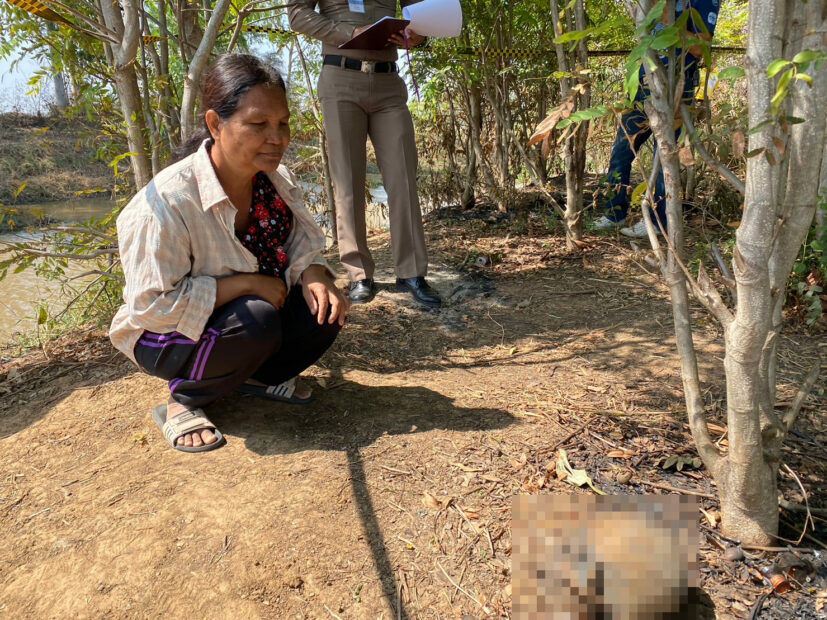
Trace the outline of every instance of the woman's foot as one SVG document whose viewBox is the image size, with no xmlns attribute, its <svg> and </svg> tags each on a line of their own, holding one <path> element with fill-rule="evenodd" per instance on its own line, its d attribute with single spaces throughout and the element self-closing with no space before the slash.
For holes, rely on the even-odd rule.
<svg viewBox="0 0 827 620">
<path fill-rule="evenodd" d="M 309 399 L 312 394 L 312 389 L 299 378 L 297 378 L 295 388 L 295 390 L 292 395 L 295 398 L 302 400 Z M 246 381 L 247 384 L 259 387 L 268 387 L 267 384 L 251 379 Z"/>
<path fill-rule="evenodd" d="M 199 447 L 214 443 L 217 439 L 214 433 L 208 429 L 198 431 L 181 436 L 176 441 L 176 445 L 188 447 Z M 167 420 L 183 413 L 190 409 L 170 398 L 167 407 Z"/>
</svg>

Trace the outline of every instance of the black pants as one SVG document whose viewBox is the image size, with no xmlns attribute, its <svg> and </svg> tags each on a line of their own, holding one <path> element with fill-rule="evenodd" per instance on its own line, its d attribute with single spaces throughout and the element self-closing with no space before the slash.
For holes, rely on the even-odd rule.
<svg viewBox="0 0 827 620">
<path fill-rule="evenodd" d="M 269 302 L 257 297 L 240 297 L 216 309 L 211 316 L 200 339 L 196 342 L 176 332 L 161 334 L 145 331 L 134 349 L 135 358 L 141 368 L 149 374 L 168 380 L 173 400 L 189 407 L 202 407 L 233 391 L 251 377 L 267 385 L 275 385 L 296 376 L 319 359 L 334 341 L 340 330 L 338 323 L 318 325 L 302 295 L 300 287 L 293 287 L 283 307 L 277 310 Z"/>
</svg>

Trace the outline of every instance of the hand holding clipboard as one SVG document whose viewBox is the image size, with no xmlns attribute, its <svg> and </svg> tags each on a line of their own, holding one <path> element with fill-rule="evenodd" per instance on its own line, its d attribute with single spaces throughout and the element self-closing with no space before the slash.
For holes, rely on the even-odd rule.
<svg viewBox="0 0 827 620">
<path fill-rule="evenodd" d="M 405 19 L 398 19 L 386 17 L 371 25 L 355 28 L 353 38 L 338 47 L 342 49 L 362 49 L 377 50 L 393 45 L 405 48 L 405 36 L 404 31 L 410 22 Z M 424 37 L 407 30 L 408 47 L 414 47 L 424 41 Z"/>
</svg>

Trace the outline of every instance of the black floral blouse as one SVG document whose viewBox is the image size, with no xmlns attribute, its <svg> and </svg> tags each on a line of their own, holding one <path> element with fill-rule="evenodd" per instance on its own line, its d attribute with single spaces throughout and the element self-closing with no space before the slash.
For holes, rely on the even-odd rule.
<svg viewBox="0 0 827 620">
<path fill-rule="evenodd" d="M 259 273 L 284 279 L 284 274 L 289 262 L 284 246 L 293 227 L 293 214 L 289 207 L 279 194 L 266 174 L 259 172 L 253 179 L 253 195 L 250 211 L 250 221 L 247 230 L 237 233 L 242 245 L 258 259 Z"/>
</svg>

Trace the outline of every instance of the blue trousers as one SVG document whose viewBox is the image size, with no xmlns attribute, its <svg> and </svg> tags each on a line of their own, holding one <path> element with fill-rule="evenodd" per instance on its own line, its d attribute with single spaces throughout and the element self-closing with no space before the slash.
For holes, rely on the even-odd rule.
<svg viewBox="0 0 827 620">
<path fill-rule="evenodd" d="M 636 96 L 634 109 L 622 116 L 611 154 L 606 182 L 610 187 L 609 198 L 605 206 L 604 212 L 607 218 L 616 222 L 623 220 L 627 217 L 629 208 L 630 182 L 632 164 L 639 150 L 652 134 L 648 119 L 643 109 L 643 102 L 649 95 L 649 90 L 641 85 Z M 656 224 L 655 212 L 665 228 L 666 222 L 665 184 L 662 170 L 658 176 L 654 190 L 655 206 L 652 217 Z M 698 82 L 697 62 L 691 62 L 686 66 L 683 99 L 684 103 L 691 102 Z M 653 150 L 657 158 L 657 141 Z M 676 138 L 681 131 L 676 130 Z"/>
</svg>

